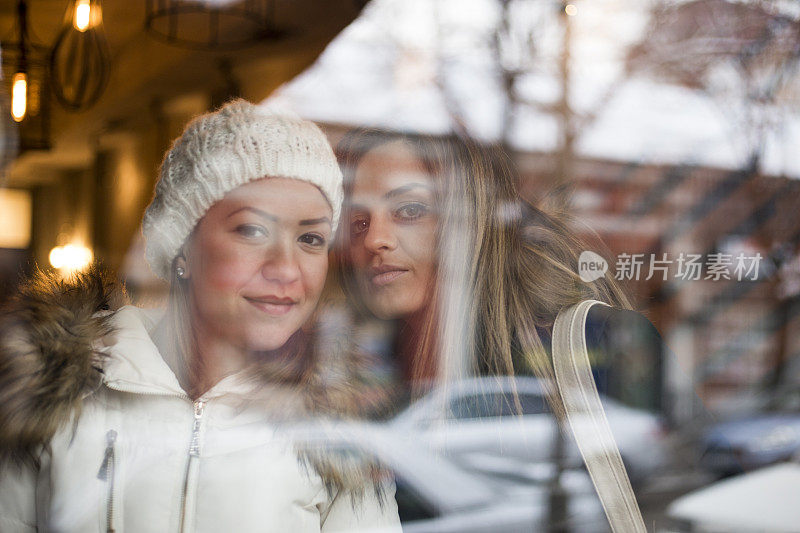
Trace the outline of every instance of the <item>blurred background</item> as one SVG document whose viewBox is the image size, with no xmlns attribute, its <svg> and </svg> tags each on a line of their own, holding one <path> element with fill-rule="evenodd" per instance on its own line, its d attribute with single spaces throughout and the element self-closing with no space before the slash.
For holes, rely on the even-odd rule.
<svg viewBox="0 0 800 533">
<path fill-rule="evenodd" d="M 731 508 L 757 494 L 786 499 L 800 484 L 800 249 L 800 1 L 788 0 L 133 0 L 4 0 L 0 5 L 2 79 L 0 135 L 0 303 L 14 294 L 16 285 L 37 267 L 69 273 L 98 259 L 118 273 L 136 302 L 155 305 L 166 293 L 144 262 L 139 222 L 152 193 L 161 157 L 189 119 L 237 96 L 292 110 L 322 125 L 334 145 L 349 128 L 362 125 L 433 134 L 456 132 L 503 145 L 520 165 L 523 194 L 536 204 L 574 214 L 578 231 L 606 261 L 605 274 L 624 281 L 639 308 L 659 329 L 671 352 L 643 355 L 610 379 L 605 392 L 648 447 L 629 454 L 648 456 L 635 487 L 649 527 L 682 530 L 722 520 L 714 508 Z M 458 422 L 465 448 L 432 466 L 405 449 L 385 458 L 409 471 L 397 494 L 409 532 L 605 528 L 585 472 L 547 459 L 494 453 L 490 443 L 474 441 L 467 433 L 497 433 L 491 425 L 508 414 L 468 409 Z M 527 422 L 550 417 L 533 382 Z M 565 494 L 576 512 L 553 518 L 552 494 Z M 430 433 L 413 411 L 391 423 Z M 744 528 L 787 530 L 750 513 Z M 766 478 L 762 468 L 790 468 L 794 477 Z"/>
</svg>

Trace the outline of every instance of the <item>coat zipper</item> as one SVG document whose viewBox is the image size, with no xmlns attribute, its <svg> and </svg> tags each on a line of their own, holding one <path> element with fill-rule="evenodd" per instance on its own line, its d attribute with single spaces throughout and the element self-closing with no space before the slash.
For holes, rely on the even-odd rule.
<svg viewBox="0 0 800 533">
<path fill-rule="evenodd" d="M 188 457 L 181 502 L 181 533 L 185 533 L 189 531 L 191 522 L 190 515 L 193 514 L 193 497 L 191 501 L 189 491 L 192 487 L 196 473 L 197 465 L 200 453 L 200 434 L 206 400 L 198 400 L 193 402 L 194 412 L 194 417 L 191 438 L 188 453 Z"/>
<path fill-rule="evenodd" d="M 106 521 L 107 533 L 114 533 L 113 521 L 114 511 L 114 493 L 115 471 L 115 444 L 117 436 L 117 432 L 112 429 L 106 433 L 107 446 L 105 451 L 104 458 L 98 473 L 97 477 L 107 483 L 107 504 Z"/>
<path fill-rule="evenodd" d="M 187 508 L 189 492 L 197 466 L 200 448 L 200 433 L 204 411 L 207 400 L 199 399 L 193 402 L 194 416 L 192 431 L 181 499 L 181 513 L 180 532 L 184 533 L 190 530 L 189 514 L 194 511 Z M 149 395 L 154 395 L 180 397 L 191 401 L 188 395 L 184 394 L 161 391 L 155 391 L 151 389 L 141 388 L 127 382 L 120 383 L 106 382 L 106 386 L 112 389 L 125 392 Z"/>
</svg>

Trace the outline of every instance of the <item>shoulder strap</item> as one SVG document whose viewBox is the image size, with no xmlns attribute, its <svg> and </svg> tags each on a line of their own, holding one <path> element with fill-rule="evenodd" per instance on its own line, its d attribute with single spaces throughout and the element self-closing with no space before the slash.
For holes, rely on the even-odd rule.
<svg viewBox="0 0 800 533">
<path fill-rule="evenodd" d="M 595 300 L 586 300 L 561 311 L 558 315 L 553 328 L 552 345 L 553 361 L 557 386 L 563 400 L 566 417 L 612 529 L 616 533 L 647 532 L 623 463 L 603 409 L 593 377 L 586 347 L 585 328 L 588 311 L 595 304 L 608 305 Z"/>
</svg>

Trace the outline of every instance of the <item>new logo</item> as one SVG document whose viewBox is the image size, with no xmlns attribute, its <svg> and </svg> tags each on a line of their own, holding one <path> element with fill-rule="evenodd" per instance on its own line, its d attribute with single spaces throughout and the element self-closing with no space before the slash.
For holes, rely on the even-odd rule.
<svg viewBox="0 0 800 533">
<path fill-rule="evenodd" d="M 592 282 L 604 276 L 608 269 L 608 263 L 602 256 L 592 251 L 582 251 L 579 257 L 578 264 L 578 273 L 582 281 L 587 282 Z"/>
</svg>

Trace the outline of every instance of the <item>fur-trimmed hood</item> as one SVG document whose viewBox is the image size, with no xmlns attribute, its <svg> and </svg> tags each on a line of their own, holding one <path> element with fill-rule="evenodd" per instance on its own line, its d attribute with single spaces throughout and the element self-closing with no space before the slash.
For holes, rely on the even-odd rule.
<svg viewBox="0 0 800 533">
<path fill-rule="evenodd" d="M 152 342 L 148 361 L 136 361 L 136 342 L 143 346 L 149 341 L 146 332 L 157 314 L 130 307 L 123 307 L 127 302 L 122 286 L 99 268 L 94 268 L 65 281 L 54 274 L 38 273 L 22 286 L 19 293 L 7 306 L 0 317 L 0 458 L 19 460 L 31 459 L 65 425 L 80 416 L 84 401 L 104 384 L 132 376 L 150 386 L 178 393 L 182 392 L 164 361 L 153 361 Z M 325 361 L 319 360 L 303 389 L 280 388 L 260 389 L 285 419 L 302 417 L 353 418 L 375 409 L 376 402 L 388 401 L 389 394 L 365 379 L 363 367 L 345 332 L 327 332 Z M 299 458 L 314 468 L 331 488 L 357 488 L 366 479 L 381 475 L 376 465 L 353 460 L 352 454 L 340 458 L 319 447 L 299 450 Z"/>
<path fill-rule="evenodd" d="M 95 349 L 95 342 L 111 332 L 112 311 L 127 302 L 121 287 L 99 268 L 95 267 L 69 280 L 40 271 L 20 287 L 19 293 L 7 304 L 0 315 L 0 451 L 5 458 L 28 459 L 56 433 L 72 417 L 80 414 L 83 399 L 99 386 L 102 378 L 103 354 Z"/>
</svg>

